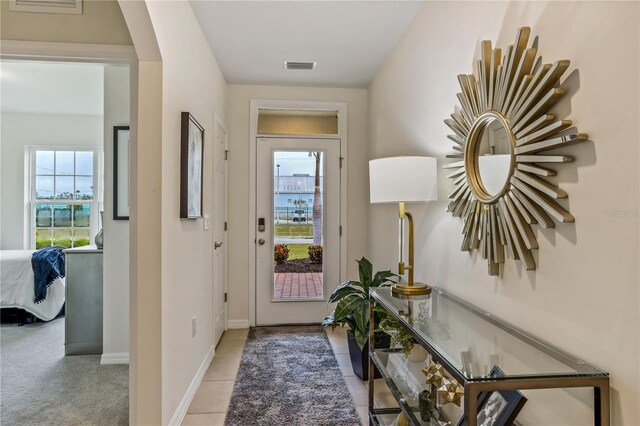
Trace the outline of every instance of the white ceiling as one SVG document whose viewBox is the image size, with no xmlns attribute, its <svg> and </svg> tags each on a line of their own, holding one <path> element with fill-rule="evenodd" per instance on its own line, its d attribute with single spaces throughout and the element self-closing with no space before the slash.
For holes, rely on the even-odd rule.
<svg viewBox="0 0 640 426">
<path fill-rule="evenodd" d="M 93 64 L 60 63 L 42 62 L 11 61 L 0 61 L 0 107 L 3 112 L 93 115 L 103 115 L 103 65 Z"/>
<path fill-rule="evenodd" d="M 213 1 L 191 0 L 191 4 L 196 16 L 228 82 L 234 84 L 264 84 L 348 87 L 367 87 L 421 6 L 423 1 Z M 295 61 L 317 61 L 317 70 L 283 70 L 284 60 Z"/>
</svg>

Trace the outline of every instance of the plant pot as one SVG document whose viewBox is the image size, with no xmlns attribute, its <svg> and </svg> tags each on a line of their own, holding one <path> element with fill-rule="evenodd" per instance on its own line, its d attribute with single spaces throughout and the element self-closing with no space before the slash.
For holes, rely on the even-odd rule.
<svg viewBox="0 0 640 426">
<path fill-rule="evenodd" d="M 411 350 L 407 358 L 410 362 L 417 363 L 425 362 L 428 357 L 428 353 L 423 347 L 416 343 Z"/>
<path fill-rule="evenodd" d="M 354 374 L 363 380 L 368 380 L 369 376 L 368 362 L 369 356 L 369 344 L 367 342 L 362 350 L 359 348 L 354 335 L 351 331 L 347 331 L 347 336 L 350 358 Z M 376 348 L 390 348 L 391 339 L 390 336 L 385 333 L 375 333 L 374 335 Z M 376 367 L 374 378 L 380 378 L 381 376 Z"/>
</svg>

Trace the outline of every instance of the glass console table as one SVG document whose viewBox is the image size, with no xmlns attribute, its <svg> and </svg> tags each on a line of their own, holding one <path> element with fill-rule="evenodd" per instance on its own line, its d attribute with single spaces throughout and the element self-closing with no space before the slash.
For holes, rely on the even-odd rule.
<svg viewBox="0 0 640 426">
<path fill-rule="evenodd" d="M 390 287 L 370 288 L 370 325 L 373 321 L 375 302 L 403 326 L 429 354 L 433 361 L 442 365 L 450 377 L 456 380 L 464 389 L 464 406 L 463 415 L 468 426 L 477 426 L 478 398 L 479 393 L 494 391 L 586 387 L 594 387 L 594 425 L 608 426 L 610 421 L 609 394 L 609 377 L 608 373 L 475 307 L 437 287 L 428 296 L 393 296 Z M 447 424 L 438 420 L 433 423 L 420 412 L 416 384 L 418 380 L 427 388 L 425 376 L 415 375 L 410 381 L 398 377 L 398 370 L 394 367 L 404 355 L 389 349 L 378 349 L 374 348 L 373 327 L 370 327 L 369 392 L 369 425 L 391 425 L 402 410 L 412 425 Z M 377 366 L 400 408 L 374 408 L 374 370 Z M 489 374 L 496 365 L 505 374 L 497 378 Z M 434 412 L 425 416 L 440 420 L 443 414 L 433 407 Z"/>
</svg>

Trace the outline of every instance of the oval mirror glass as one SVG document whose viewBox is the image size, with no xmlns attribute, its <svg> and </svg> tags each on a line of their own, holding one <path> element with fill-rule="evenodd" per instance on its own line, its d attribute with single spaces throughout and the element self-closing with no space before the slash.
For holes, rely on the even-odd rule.
<svg viewBox="0 0 640 426">
<path fill-rule="evenodd" d="M 512 149 L 508 131 L 500 120 L 491 117 L 481 131 L 477 144 L 476 152 L 477 158 L 477 168 L 479 180 L 488 196 L 495 196 L 503 189 L 510 177 Z"/>
</svg>

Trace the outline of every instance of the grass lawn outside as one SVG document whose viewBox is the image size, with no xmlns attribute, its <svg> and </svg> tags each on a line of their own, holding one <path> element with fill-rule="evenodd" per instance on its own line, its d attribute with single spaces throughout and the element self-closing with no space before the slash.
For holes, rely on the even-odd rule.
<svg viewBox="0 0 640 426">
<path fill-rule="evenodd" d="M 288 224 L 284 225 L 275 225 L 275 237 L 298 237 L 300 236 L 311 237 L 313 236 L 312 224 L 304 224 L 298 225 Z"/>
<path fill-rule="evenodd" d="M 309 244 L 286 244 L 289 249 L 289 260 L 301 259 L 305 259 L 309 257 L 308 250 Z"/>
<path fill-rule="evenodd" d="M 90 230 L 82 228 L 73 230 L 75 234 L 73 240 L 72 237 L 72 230 L 67 228 L 58 229 L 54 229 L 53 232 L 48 228 L 38 228 L 36 231 L 36 249 L 39 249 L 43 247 L 53 245 L 68 248 L 72 248 L 72 240 L 74 247 L 86 246 L 90 244 Z"/>
</svg>

